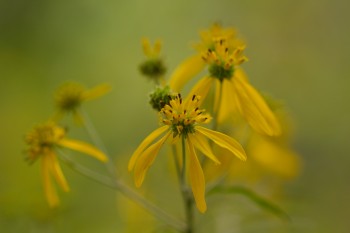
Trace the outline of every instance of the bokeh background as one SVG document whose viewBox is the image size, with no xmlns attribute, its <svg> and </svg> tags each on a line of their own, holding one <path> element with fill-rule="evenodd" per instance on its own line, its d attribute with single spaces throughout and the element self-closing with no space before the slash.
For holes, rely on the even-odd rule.
<svg viewBox="0 0 350 233">
<path fill-rule="evenodd" d="M 292 216 L 292 224 L 281 223 L 278 219 L 265 219 L 261 221 L 247 221 L 248 211 L 243 212 L 246 221 L 234 221 L 237 227 L 224 230 L 222 226 L 216 226 L 217 232 L 290 232 L 345 233 L 350 231 L 350 168 L 350 139 L 349 74 L 350 46 L 349 17 L 350 2 L 341 0 L 249 1 L 236 0 L 180 1 L 159 0 L 141 1 L 104 1 L 0 0 L 0 7 L 0 222 L 0 232 L 126 232 L 125 213 L 113 191 L 85 178 L 63 166 L 64 171 L 73 190 L 68 194 L 60 193 L 62 206 L 54 211 L 48 208 L 43 195 L 38 163 L 30 166 L 24 160 L 24 146 L 23 137 L 35 124 L 45 121 L 54 112 L 52 93 L 59 85 L 68 80 L 75 80 L 89 87 L 102 83 L 110 83 L 113 87 L 112 92 L 100 99 L 92 101 L 84 105 L 120 169 L 126 168 L 127 158 L 144 136 L 157 126 L 154 113 L 147 105 L 147 97 L 154 84 L 142 78 L 137 69 L 138 64 L 144 59 L 140 44 L 140 37 L 147 36 L 153 40 L 161 37 L 164 43 L 164 57 L 170 71 L 183 59 L 193 53 L 191 42 L 198 41 L 198 31 L 208 27 L 214 22 L 221 22 L 223 26 L 235 26 L 248 44 L 246 54 L 251 60 L 243 65 L 254 86 L 284 101 L 294 119 L 296 130 L 294 146 L 303 159 L 303 170 L 299 177 L 286 185 L 285 200 L 278 203 Z M 76 159 L 104 173 L 104 167 L 77 154 Z M 80 128 L 72 130 L 72 137 L 84 139 L 85 135 Z M 165 198 L 159 201 L 161 205 L 170 201 Z M 232 219 L 226 219 L 225 225 Z M 146 191 L 152 195 L 152 190 Z"/>
</svg>

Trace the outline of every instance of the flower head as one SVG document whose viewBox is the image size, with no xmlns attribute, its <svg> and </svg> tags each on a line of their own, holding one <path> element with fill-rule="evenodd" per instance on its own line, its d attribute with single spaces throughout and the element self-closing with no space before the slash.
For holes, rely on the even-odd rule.
<svg viewBox="0 0 350 233">
<path fill-rule="evenodd" d="M 230 49 L 226 40 L 222 39 L 215 43 L 214 50 L 210 49 L 202 53 L 202 59 L 209 65 L 208 69 L 210 76 L 216 78 L 221 81 L 224 79 L 230 79 L 233 77 L 235 70 L 235 66 L 240 64 L 248 60 L 243 54 L 244 47 L 238 47 L 233 50 Z"/>
<path fill-rule="evenodd" d="M 128 167 L 129 171 L 134 170 L 134 177 L 136 186 L 139 187 L 143 182 L 147 171 L 154 161 L 160 149 L 167 139 L 171 137 L 175 139 L 181 138 L 185 140 L 186 148 L 189 152 L 189 178 L 192 188 L 192 190 L 197 207 L 201 213 L 206 211 L 205 192 L 205 181 L 203 171 L 197 156 L 195 148 L 202 152 L 206 156 L 217 164 L 220 163 L 212 151 L 207 139 L 211 140 L 219 146 L 226 149 L 239 158 L 245 160 L 246 156 L 244 151 L 240 144 L 232 138 L 222 133 L 204 128 L 198 125 L 209 123 L 211 118 L 204 110 L 199 108 L 200 101 L 200 97 L 195 95 L 191 96 L 184 101 L 179 93 L 160 111 L 161 121 L 164 125 L 154 131 L 148 136 L 143 141 L 135 151 L 130 160 Z M 160 135 L 164 135 L 158 141 L 152 144 Z"/>
<path fill-rule="evenodd" d="M 185 105 L 180 94 L 178 94 L 166 105 L 164 107 L 160 112 L 162 115 L 162 122 L 170 127 L 173 133 L 173 138 L 182 136 L 187 137 L 191 133 L 193 134 L 195 131 L 195 125 L 203 123 L 209 123 L 212 117 L 208 114 L 204 113 L 205 111 L 199 108 L 199 104 L 200 96 L 193 95 L 191 100 Z"/>
<path fill-rule="evenodd" d="M 217 42 L 222 40 L 227 41 L 229 49 L 233 50 L 237 47 L 239 47 L 244 46 L 244 42 L 237 37 L 237 33 L 235 29 L 233 28 L 223 28 L 219 23 L 215 23 L 207 30 L 201 30 L 200 35 L 201 41 L 195 45 L 195 49 L 200 52 L 205 51 L 209 49 L 215 51 L 215 47 Z"/>
<path fill-rule="evenodd" d="M 103 162 L 107 161 L 107 157 L 100 151 L 94 147 L 86 143 L 79 141 L 65 138 L 66 130 L 55 123 L 50 121 L 37 126 L 25 136 L 25 140 L 28 146 L 27 153 L 27 160 L 31 163 L 40 158 L 42 162 L 42 172 L 43 182 L 46 198 L 50 206 L 55 208 L 59 203 L 59 199 L 51 181 L 51 177 L 52 175 L 58 184 L 66 193 L 70 190 L 57 159 L 56 150 L 61 147 L 66 147 L 89 155 Z"/>
<path fill-rule="evenodd" d="M 95 87 L 91 89 L 87 89 L 83 86 L 78 83 L 73 82 L 69 82 L 64 84 L 60 87 L 57 90 L 54 97 L 56 107 L 58 111 L 57 117 L 63 116 L 61 115 L 66 114 L 72 113 L 77 120 L 81 119 L 80 118 L 78 113 L 78 109 L 79 109 L 83 102 L 96 98 L 105 94 L 110 91 L 111 87 L 107 84 L 103 84 Z"/>
<path fill-rule="evenodd" d="M 142 41 L 142 45 L 145 56 L 146 55 L 147 59 L 142 63 L 141 64 L 139 68 L 142 74 L 151 79 L 152 79 L 158 83 L 159 83 L 159 81 L 164 75 L 166 71 L 166 68 L 160 56 L 161 46 L 161 41 L 157 40 L 152 48 L 149 40 L 143 37 Z"/>
</svg>

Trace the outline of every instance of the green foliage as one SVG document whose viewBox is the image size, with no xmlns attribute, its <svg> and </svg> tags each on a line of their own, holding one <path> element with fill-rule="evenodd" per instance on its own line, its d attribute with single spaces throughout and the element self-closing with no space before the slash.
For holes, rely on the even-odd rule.
<svg viewBox="0 0 350 233">
<path fill-rule="evenodd" d="M 219 194 L 239 194 L 245 196 L 256 204 L 263 209 L 271 213 L 284 220 L 291 221 L 291 220 L 287 213 L 278 206 L 251 190 L 247 188 L 240 186 L 220 186 L 213 188 L 208 194 L 208 195 Z"/>
</svg>

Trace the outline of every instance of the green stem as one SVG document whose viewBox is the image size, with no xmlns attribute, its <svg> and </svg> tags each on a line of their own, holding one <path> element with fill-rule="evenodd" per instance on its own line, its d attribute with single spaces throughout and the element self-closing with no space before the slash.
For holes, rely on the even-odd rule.
<svg viewBox="0 0 350 233">
<path fill-rule="evenodd" d="M 216 131 L 218 127 L 218 114 L 220 110 L 221 106 L 222 98 L 223 85 L 221 81 L 220 83 L 219 92 L 218 104 L 217 107 L 214 112 L 213 115 L 214 121 L 213 126 L 213 130 L 215 130 Z M 214 104 L 215 106 L 215 102 L 214 100 Z"/>
<path fill-rule="evenodd" d="M 89 116 L 87 112 L 82 109 L 81 108 L 79 112 L 82 117 L 83 121 L 83 124 L 86 131 L 93 142 L 97 147 L 103 151 L 108 158 L 108 162 L 106 164 L 107 169 L 109 173 L 112 177 L 115 177 L 116 175 L 116 169 L 113 163 L 113 161 L 106 148 L 106 147 L 100 137 Z"/>
<path fill-rule="evenodd" d="M 178 177 L 179 181 L 181 180 L 180 176 L 181 172 L 181 168 L 178 157 L 177 156 L 177 150 L 175 145 L 172 145 L 172 151 L 174 159 L 176 170 Z M 181 183 L 180 184 L 181 186 Z"/>
<path fill-rule="evenodd" d="M 136 203 L 137 203 L 149 212 L 170 226 L 177 230 L 181 232 L 186 232 L 187 227 L 185 223 L 175 218 L 151 202 L 149 201 L 122 182 L 100 174 L 81 165 L 77 164 L 62 152 L 60 158 L 64 162 L 73 170 L 99 183 L 118 191 L 125 196 Z"/>
</svg>

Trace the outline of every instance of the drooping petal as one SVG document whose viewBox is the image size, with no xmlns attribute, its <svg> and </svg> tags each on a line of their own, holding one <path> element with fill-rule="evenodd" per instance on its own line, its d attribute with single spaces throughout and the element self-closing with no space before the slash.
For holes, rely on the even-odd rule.
<svg viewBox="0 0 350 233">
<path fill-rule="evenodd" d="M 83 94 L 83 99 L 85 100 L 89 100 L 97 98 L 107 93 L 111 90 L 111 86 L 107 84 L 101 84 L 89 90 L 84 91 Z"/>
<path fill-rule="evenodd" d="M 192 189 L 192 190 L 196 204 L 197 207 L 200 212 L 203 213 L 206 211 L 207 207 L 205 199 L 205 180 L 202 168 L 195 152 L 194 146 L 192 144 L 190 138 L 186 141 L 188 142 L 189 154 L 189 176 Z"/>
<path fill-rule="evenodd" d="M 208 94 L 212 85 L 214 81 L 214 79 L 209 77 L 205 77 L 203 78 L 197 82 L 188 95 L 186 99 L 186 103 L 189 103 L 193 96 L 194 95 L 200 96 L 200 101 L 199 99 L 198 105 L 202 105 L 201 104 Z"/>
<path fill-rule="evenodd" d="M 246 160 L 246 155 L 244 150 L 241 145 L 237 141 L 230 137 L 222 133 L 205 128 L 200 126 L 196 126 L 196 133 L 198 133 L 202 134 L 212 140 L 219 146 L 224 148 L 230 151 L 231 152 L 240 159 L 244 161 Z"/>
<path fill-rule="evenodd" d="M 136 160 L 134 175 L 135 184 L 138 188 L 139 187 L 141 186 L 145 177 L 147 171 L 154 161 L 161 147 L 169 136 L 171 135 L 171 131 L 168 132 L 168 133 L 155 143 L 153 144 L 149 147 L 142 153 L 140 155 L 137 161 Z"/>
<path fill-rule="evenodd" d="M 207 140 L 202 134 L 193 134 L 189 133 L 188 136 L 195 147 L 201 151 L 206 156 L 217 164 L 220 164 L 220 162 L 213 153 Z"/>
<path fill-rule="evenodd" d="M 50 169 L 51 165 L 50 162 L 51 162 L 48 156 L 44 155 L 42 158 L 41 169 L 43 181 L 43 183 L 45 195 L 50 207 L 55 207 L 59 205 L 59 200 L 55 189 L 53 186 L 50 175 Z"/>
<path fill-rule="evenodd" d="M 59 185 L 65 192 L 69 192 L 70 189 L 64 175 L 58 162 L 57 159 L 56 155 L 52 153 L 51 153 L 47 155 L 50 165 L 50 169 L 52 174 Z"/>
<path fill-rule="evenodd" d="M 102 152 L 96 148 L 91 145 L 81 141 L 68 139 L 61 139 L 58 143 L 59 145 L 84 153 L 93 157 L 103 162 L 106 162 L 108 159 L 106 155 Z"/>
<path fill-rule="evenodd" d="M 169 82 L 170 84 L 171 89 L 176 92 L 180 92 L 184 85 L 192 78 L 203 70 L 206 64 L 199 54 L 197 54 L 187 59 L 177 67 L 170 77 L 171 77 Z"/>
<path fill-rule="evenodd" d="M 169 126 L 165 125 L 155 130 L 145 138 L 139 146 L 135 151 L 129 160 L 128 169 L 130 171 L 134 168 L 136 161 L 139 157 L 142 152 L 158 137 L 167 130 L 169 129 Z"/>
<path fill-rule="evenodd" d="M 233 78 L 233 82 L 235 89 L 235 93 L 239 101 L 239 108 L 242 114 L 246 119 L 253 129 L 260 133 L 265 134 L 269 136 L 276 136 L 281 134 L 281 128 L 279 123 L 277 119 L 258 91 L 253 88 L 248 82 L 244 76 L 244 73 L 238 71 Z"/>
</svg>

